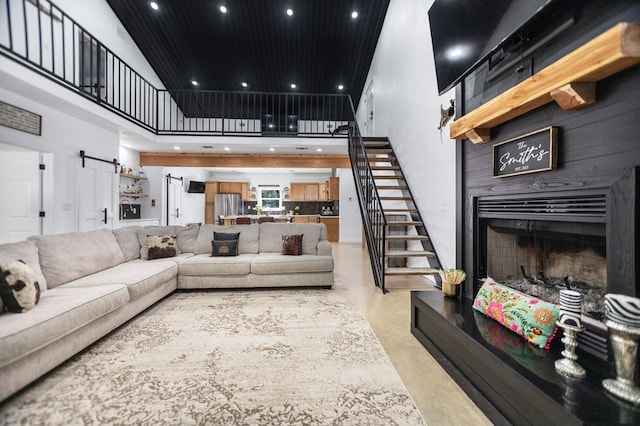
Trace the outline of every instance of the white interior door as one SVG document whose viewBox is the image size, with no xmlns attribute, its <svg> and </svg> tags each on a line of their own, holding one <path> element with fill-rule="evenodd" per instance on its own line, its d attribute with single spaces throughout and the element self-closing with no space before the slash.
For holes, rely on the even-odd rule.
<svg viewBox="0 0 640 426">
<path fill-rule="evenodd" d="M 116 202 L 117 175 L 114 171 L 114 165 L 97 161 L 85 160 L 85 168 L 80 164 L 78 170 L 78 183 L 77 196 L 79 209 L 78 228 L 79 231 L 90 231 L 104 228 L 113 229 L 115 216 Z"/>
<path fill-rule="evenodd" d="M 40 153 L 32 151 L 0 151 L 0 199 L 4 200 L 0 211 L 0 243 L 14 242 L 24 240 L 29 236 L 41 234 L 41 219 L 39 213 L 41 209 L 41 191 L 39 161 Z"/>
<path fill-rule="evenodd" d="M 182 180 L 173 178 L 167 178 L 167 209 L 168 225 L 182 225 L 182 201 L 183 189 Z"/>
<path fill-rule="evenodd" d="M 366 128 L 365 135 L 371 137 L 375 136 L 374 131 L 374 103 L 373 84 L 373 80 L 369 85 L 366 91 L 365 96 L 366 111 L 365 126 Z"/>
</svg>

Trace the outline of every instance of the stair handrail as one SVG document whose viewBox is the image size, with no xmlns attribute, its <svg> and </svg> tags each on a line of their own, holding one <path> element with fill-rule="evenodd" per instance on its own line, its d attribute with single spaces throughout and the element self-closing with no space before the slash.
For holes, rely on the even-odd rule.
<svg viewBox="0 0 640 426">
<path fill-rule="evenodd" d="M 375 283 L 385 294 L 385 269 L 384 265 L 385 253 L 386 229 L 387 223 L 378 191 L 374 180 L 374 176 L 368 161 L 363 139 L 356 120 L 355 110 L 351 99 L 349 96 L 353 116 L 348 135 L 348 141 L 349 155 L 352 167 L 363 224 L 365 237 Z"/>
</svg>

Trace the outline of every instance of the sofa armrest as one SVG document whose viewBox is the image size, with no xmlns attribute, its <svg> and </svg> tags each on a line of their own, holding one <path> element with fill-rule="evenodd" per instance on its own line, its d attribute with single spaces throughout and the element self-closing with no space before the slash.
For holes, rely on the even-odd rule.
<svg viewBox="0 0 640 426">
<path fill-rule="evenodd" d="M 332 256 L 332 248 L 331 243 L 327 240 L 321 240 L 318 242 L 317 249 L 317 254 L 320 255 L 328 256 Z"/>
</svg>

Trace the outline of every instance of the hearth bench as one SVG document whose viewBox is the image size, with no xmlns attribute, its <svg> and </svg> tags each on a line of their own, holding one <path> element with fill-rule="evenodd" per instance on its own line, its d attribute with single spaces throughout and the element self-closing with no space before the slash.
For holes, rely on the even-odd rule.
<svg viewBox="0 0 640 426">
<path fill-rule="evenodd" d="M 587 377 L 581 380 L 563 377 L 555 371 L 554 362 L 561 357 L 562 343 L 557 335 L 549 351 L 536 347 L 501 325 L 471 308 L 472 302 L 469 298 L 450 298 L 437 291 L 413 291 L 411 297 L 411 307 L 412 311 L 411 332 L 425 347 L 471 398 L 495 424 L 556 424 L 560 425 L 599 424 L 640 424 L 640 410 L 606 393 L 601 384 L 603 378 L 614 377 L 614 373 L 591 362 L 586 356 L 577 361 L 587 370 Z"/>
</svg>

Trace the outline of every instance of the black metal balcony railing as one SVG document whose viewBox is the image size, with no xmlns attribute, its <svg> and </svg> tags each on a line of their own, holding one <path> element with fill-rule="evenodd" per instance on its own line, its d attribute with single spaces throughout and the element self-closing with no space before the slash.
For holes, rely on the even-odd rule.
<svg viewBox="0 0 640 426">
<path fill-rule="evenodd" d="M 192 90 L 161 90 L 155 87 L 91 34 L 49 0 L 0 0 L 0 54 L 12 59 L 36 72 L 142 127 L 157 134 L 254 135 L 270 136 L 275 135 L 327 135 L 354 118 L 348 95 L 235 92 L 219 92 Z"/>
</svg>

